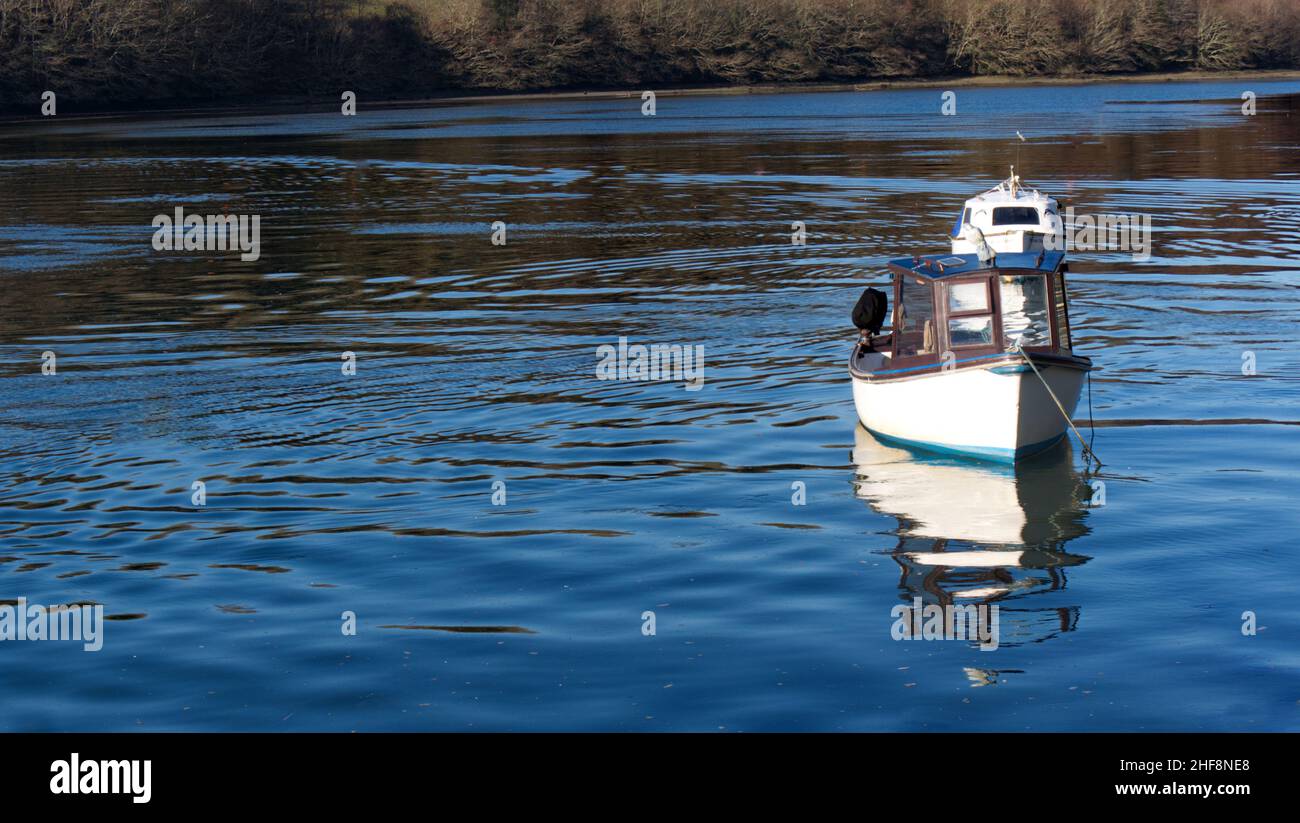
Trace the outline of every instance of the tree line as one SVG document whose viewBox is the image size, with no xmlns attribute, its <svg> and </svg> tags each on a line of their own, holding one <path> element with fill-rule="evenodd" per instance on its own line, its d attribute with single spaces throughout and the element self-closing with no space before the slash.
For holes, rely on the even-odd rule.
<svg viewBox="0 0 1300 823">
<path fill-rule="evenodd" d="M 252 101 L 277 97 L 315 97 L 350 89 L 365 97 L 404 97 L 443 92 L 662 87 L 668 85 L 839 82 L 956 76 L 1041 76 L 1162 71 L 1300 68 L 1300 3 L 1295 0 L 400 0 L 0 0 L 0 106 L 11 109 L 38 105 L 42 91 L 53 90 L 61 103 L 107 106 Z"/>
</svg>

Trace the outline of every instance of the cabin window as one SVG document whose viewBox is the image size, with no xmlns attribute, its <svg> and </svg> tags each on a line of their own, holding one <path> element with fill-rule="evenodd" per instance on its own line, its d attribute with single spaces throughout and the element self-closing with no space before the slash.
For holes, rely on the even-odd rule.
<svg viewBox="0 0 1300 823">
<path fill-rule="evenodd" d="M 948 291 L 950 312 L 988 312 L 988 291 L 986 281 L 975 281 L 950 284 Z"/>
<path fill-rule="evenodd" d="M 949 334 L 950 346 L 954 348 L 966 346 L 980 346 L 990 344 L 993 340 L 992 315 L 987 315 L 977 316 L 950 318 L 949 323 Z"/>
<path fill-rule="evenodd" d="M 992 226 L 1016 225 L 1038 225 L 1040 221 L 1038 210 L 1032 207 L 998 207 L 993 210 Z"/>
<path fill-rule="evenodd" d="M 936 350 L 934 323 L 934 299 L 930 282 L 905 276 L 902 281 L 899 312 L 900 321 L 895 333 L 897 344 L 897 357 L 907 357 L 934 354 Z"/>
<path fill-rule="evenodd" d="M 1051 332 L 1049 320 L 1045 278 L 1040 275 L 1003 275 L 998 278 L 1000 283 L 1002 327 L 1006 349 L 1012 349 L 1018 344 L 1023 347 L 1051 346 Z"/>
<path fill-rule="evenodd" d="M 948 347 L 953 348 L 993 345 L 994 341 L 994 332 L 989 278 L 985 277 L 977 280 L 954 281 L 945 283 L 948 309 Z"/>
<path fill-rule="evenodd" d="M 1063 272 L 1058 271 L 1055 275 L 1055 311 L 1058 334 L 1058 342 L 1061 347 L 1067 349 L 1072 349 L 1068 316 L 1068 310 L 1066 302 L 1066 292 Z"/>
</svg>

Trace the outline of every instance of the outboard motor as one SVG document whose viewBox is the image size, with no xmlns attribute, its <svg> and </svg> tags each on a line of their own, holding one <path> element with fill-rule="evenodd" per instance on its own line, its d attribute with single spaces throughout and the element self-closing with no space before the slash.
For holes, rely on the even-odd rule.
<svg viewBox="0 0 1300 823">
<path fill-rule="evenodd" d="M 885 293 L 869 286 L 862 294 L 852 310 L 852 319 L 855 326 L 871 335 L 879 334 L 882 326 L 887 316 L 888 306 L 888 298 Z"/>
</svg>

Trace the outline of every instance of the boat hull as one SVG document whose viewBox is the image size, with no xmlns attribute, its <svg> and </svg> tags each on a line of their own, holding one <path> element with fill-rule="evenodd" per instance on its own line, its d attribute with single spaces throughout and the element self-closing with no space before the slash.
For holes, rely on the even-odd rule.
<svg viewBox="0 0 1300 823">
<path fill-rule="evenodd" d="M 908 446 L 1008 463 L 1041 452 L 1058 442 L 1066 433 L 1068 423 L 1039 378 L 1028 366 L 1002 364 L 979 368 L 967 368 L 898 379 L 876 380 L 853 376 L 854 403 L 861 423 L 877 437 Z M 1079 400 L 1086 369 L 1073 366 L 1038 364 L 1038 371 L 1071 417 Z"/>
</svg>

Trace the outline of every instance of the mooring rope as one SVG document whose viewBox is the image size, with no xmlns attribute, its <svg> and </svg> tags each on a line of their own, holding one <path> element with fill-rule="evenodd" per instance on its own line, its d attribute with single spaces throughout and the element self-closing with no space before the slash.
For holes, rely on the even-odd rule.
<svg viewBox="0 0 1300 823">
<path fill-rule="evenodd" d="M 1017 339 L 1014 349 L 1021 354 L 1039 379 L 1069 426 L 1078 438 L 1084 454 L 1085 461 L 1095 460 L 1098 468 L 1103 465 L 1099 458 L 1087 442 L 1086 442 L 1046 380 L 1041 375 L 1033 361 L 1020 345 L 1021 341 Z"/>
<path fill-rule="evenodd" d="M 1092 451 L 1092 447 L 1095 440 L 1095 425 L 1093 415 L 1091 392 L 1091 368 L 1087 373 L 1088 395 L 1089 421 L 1090 431 L 1089 446 L 1089 450 Z"/>
</svg>

